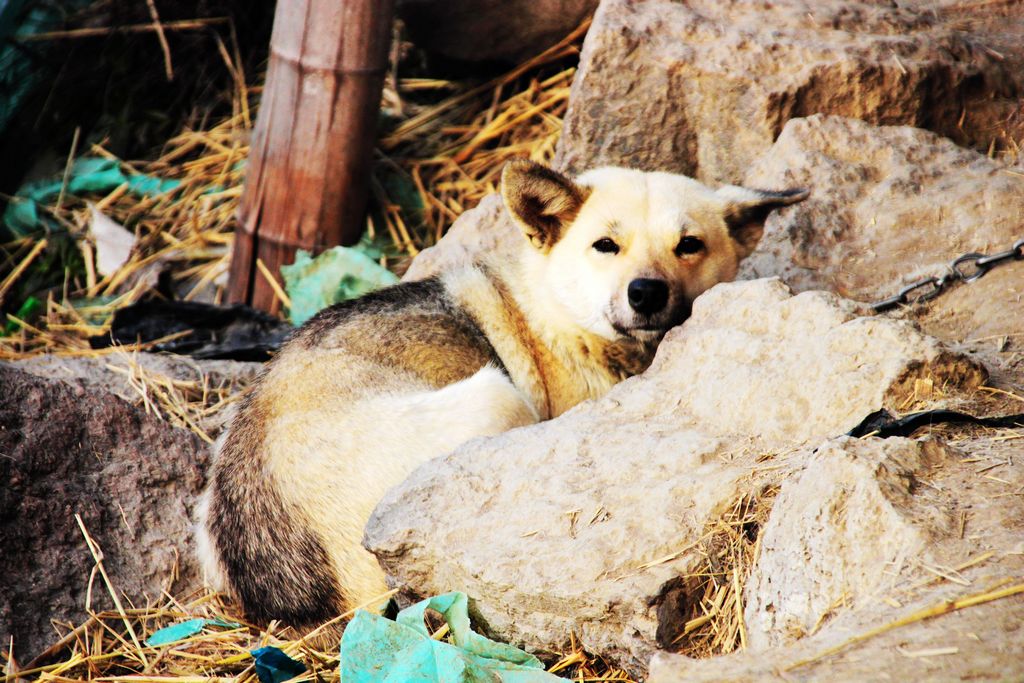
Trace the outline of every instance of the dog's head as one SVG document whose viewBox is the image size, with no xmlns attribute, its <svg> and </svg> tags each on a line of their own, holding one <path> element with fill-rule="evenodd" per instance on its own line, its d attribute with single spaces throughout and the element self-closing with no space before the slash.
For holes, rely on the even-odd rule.
<svg viewBox="0 0 1024 683">
<path fill-rule="evenodd" d="M 689 316 L 693 299 L 716 283 L 734 279 L 740 261 L 752 251 L 762 235 L 764 223 L 770 210 L 803 200 L 809 194 L 803 190 L 768 192 L 727 185 L 715 191 L 688 177 L 666 173 L 651 173 L 619 168 L 603 168 L 587 172 L 574 181 L 546 167 L 529 161 L 512 161 L 502 171 L 502 194 L 507 208 L 534 247 L 530 276 L 541 281 L 535 283 L 581 327 L 610 340 L 628 337 L 641 341 L 654 341 Z"/>
</svg>

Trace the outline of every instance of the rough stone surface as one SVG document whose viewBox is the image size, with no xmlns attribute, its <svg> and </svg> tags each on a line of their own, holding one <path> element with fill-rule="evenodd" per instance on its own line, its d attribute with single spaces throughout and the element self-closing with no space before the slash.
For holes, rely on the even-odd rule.
<svg viewBox="0 0 1024 683">
<path fill-rule="evenodd" d="M 7 643 L 13 635 L 15 654 L 22 662 L 57 639 L 51 620 L 78 622 L 84 619 L 89 578 L 95 564 L 76 521 L 77 514 L 102 551 L 104 565 L 114 588 L 141 605 L 160 596 L 161 590 L 178 591 L 196 587 L 199 581 L 192 544 L 191 509 L 203 485 L 208 456 L 207 447 L 197 437 L 148 415 L 114 395 L 79 384 L 47 380 L 0 363 L 0 535 L 5 545 L 0 559 L 0 641 Z M 112 606 L 103 581 L 97 576 L 92 587 L 92 608 L 97 611 Z"/>
<path fill-rule="evenodd" d="M 935 537 L 952 535 L 956 526 L 952 515 L 920 501 L 914 494 L 919 478 L 951 456 L 935 441 L 916 442 L 905 439 L 857 440 L 846 437 L 820 446 L 799 475 L 785 482 L 762 532 L 760 554 L 755 571 L 747 581 L 745 618 L 749 647 L 756 650 L 787 644 L 816 629 L 837 603 L 863 600 L 889 581 L 879 567 L 901 567 L 927 557 Z"/>
<path fill-rule="evenodd" d="M 930 530 L 925 555 L 915 557 L 913 544 L 893 563 L 880 562 L 872 571 L 867 564 L 875 550 L 839 526 L 830 533 L 848 535 L 834 568 L 850 580 L 847 596 L 831 592 L 834 601 L 828 615 L 806 631 L 808 636 L 794 642 L 782 623 L 773 626 L 782 630 L 751 636 L 785 644 L 765 649 L 757 647 L 721 657 L 699 660 L 662 652 L 652 658 L 648 683 L 737 683 L 751 681 L 920 681 L 1019 680 L 1024 651 L 1020 630 L 1024 620 L 1024 596 L 1017 594 L 969 606 L 928 619 L 913 620 L 914 614 L 957 600 L 1021 585 L 1024 566 L 1024 504 L 1019 493 L 1024 483 L 1024 468 L 1013 440 L 993 439 L 991 434 L 956 439 L 954 449 L 919 443 L 917 455 L 905 445 L 888 446 L 873 475 L 858 478 L 846 502 L 837 499 L 845 490 L 829 486 L 847 475 L 827 478 L 818 497 L 799 479 L 787 483 L 766 526 L 762 543 L 772 534 L 774 550 L 763 552 L 753 574 L 761 579 L 747 585 L 746 597 L 764 606 L 780 592 L 775 587 L 763 594 L 765 575 L 778 569 L 777 583 L 791 583 L 794 596 L 802 586 L 834 592 L 837 584 L 833 566 L 797 555 L 800 550 L 822 542 L 813 535 L 822 529 L 813 520 L 814 509 L 838 519 L 843 510 L 824 510 L 829 503 L 846 504 L 845 518 L 855 531 L 872 525 L 872 507 L 858 508 L 865 481 L 882 484 L 870 496 L 899 514 L 884 525 L 903 529 L 912 517 L 918 530 Z M 858 460 L 857 468 L 875 459 L 869 441 L 844 454 L 835 464 L 836 474 Z M 809 613 L 789 600 L 777 606 L 799 616 L 796 626 L 804 631 Z M 785 499 L 787 486 L 791 492 L 809 496 L 810 510 L 802 511 Z M 941 520 L 936 527 L 934 514 L 956 518 L 951 534 Z M 778 568 L 780 550 L 799 560 Z M 901 620 L 908 623 L 881 633 L 870 633 Z M 820 457 L 811 464 L 819 472 L 830 465 Z M 790 523 L 800 516 L 809 526 L 795 529 Z M 872 537 L 872 544 L 886 545 L 886 538 Z M 788 527 L 788 539 L 775 532 L 784 526 Z M 752 630 L 766 626 L 766 621 L 754 621 Z M 904 476 L 908 468 L 917 468 L 912 476 Z M 804 606 L 820 598 L 814 594 Z"/>
<path fill-rule="evenodd" d="M 844 433 L 882 405 L 903 404 L 911 397 L 915 378 L 929 378 L 952 391 L 975 386 L 985 377 L 983 368 L 915 331 L 908 322 L 856 317 L 853 305 L 821 292 L 792 295 L 776 280 L 718 285 L 697 300 L 691 320 L 669 333 L 648 373 L 622 383 L 602 400 L 582 404 L 559 419 L 465 445 L 449 456 L 421 467 L 383 499 L 367 526 L 365 544 L 377 555 L 394 583 L 412 596 L 458 589 L 476 597 L 475 610 L 482 626 L 500 637 L 535 648 L 559 647 L 573 631 L 587 648 L 640 673 L 658 644 L 668 644 L 680 617 L 680 578 L 695 572 L 702 556 L 694 547 L 706 527 L 742 498 L 778 481 L 810 456 L 809 445 Z"/>
<path fill-rule="evenodd" d="M 948 376 L 956 384 L 975 386 L 985 378 L 984 369 L 960 355 L 952 354 L 936 340 L 920 334 L 909 322 L 855 316 L 856 305 L 823 292 L 806 292 L 794 297 L 778 279 L 718 284 L 695 303 L 693 315 L 685 325 L 670 332 L 649 371 L 638 383 L 647 382 L 652 375 L 685 390 L 676 403 L 681 416 L 703 431 L 715 434 L 755 435 L 765 443 L 803 442 L 850 430 L 868 413 L 883 406 L 892 407 L 912 393 L 914 380 L 927 376 L 940 383 Z M 656 400 L 660 395 L 656 387 L 650 387 L 651 396 L 640 400 Z"/>
<path fill-rule="evenodd" d="M 952 342 L 986 342 L 1009 356 L 1015 356 L 1021 365 L 1021 376 L 1024 377 L 1024 355 L 1020 354 L 1024 339 L 1020 334 L 1024 327 L 1024 262 L 1016 262 L 998 268 L 968 286 L 955 287 L 941 297 L 909 313 L 922 328 L 941 339 Z"/>
<path fill-rule="evenodd" d="M 771 216 L 758 249 L 742 266 L 741 277 L 781 276 L 794 290 L 827 289 L 864 301 L 890 296 L 906 283 L 944 273 L 947 264 L 965 252 L 993 253 L 1005 250 L 1024 235 L 1024 174 L 929 132 L 905 126 L 876 127 L 854 119 L 828 116 L 789 120 L 775 144 L 751 165 L 743 181 L 752 187 L 801 186 L 812 188 L 807 201 Z M 1018 320 L 1024 323 L 1024 312 L 1018 307 Z M 1000 268 L 1016 268 L 1019 279 L 1020 263 Z"/>
<path fill-rule="evenodd" d="M 1018 3 L 986 3 L 984 14 L 940 0 L 893 3 L 797 0 L 718 2 L 711 0 L 604 0 L 586 39 L 567 114 L 559 163 L 572 172 L 604 163 L 682 172 L 706 181 L 739 182 L 750 162 L 768 149 L 788 119 L 823 113 L 853 117 L 877 124 L 907 124 L 926 128 L 984 150 L 994 137 L 1017 140 L 1024 131 L 1020 105 L 1024 89 L 1024 9 Z"/>
<path fill-rule="evenodd" d="M 503 253 L 512 258 L 516 247 L 525 238 L 506 211 L 501 197 L 496 194 L 485 197 L 478 206 L 466 212 L 459 217 L 438 244 L 423 251 L 415 258 L 404 275 L 404 280 L 417 280 L 471 263 L 483 253 Z"/>
<path fill-rule="evenodd" d="M 199 387 L 206 386 L 211 393 L 222 389 L 233 393 L 241 391 L 257 378 L 263 367 L 262 363 L 225 360 L 197 360 L 186 356 L 151 353 L 116 353 L 96 358 L 44 355 L 8 362 L 11 366 L 40 377 L 62 381 L 92 392 L 108 392 L 136 406 L 142 406 L 143 402 L 137 387 L 132 385 L 133 368 L 139 368 L 152 380 L 168 380 L 192 383 Z M 228 409 L 220 410 L 198 420 L 198 426 L 214 439 L 225 426 L 233 411 L 233 405 Z"/>
<path fill-rule="evenodd" d="M 598 0 L 397 0 L 396 11 L 405 23 L 411 38 L 417 45 L 448 57 L 470 61 L 499 60 L 515 62 L 534 56 L 562 39 L 591 15 L 598 4 Z"/>
</svg>

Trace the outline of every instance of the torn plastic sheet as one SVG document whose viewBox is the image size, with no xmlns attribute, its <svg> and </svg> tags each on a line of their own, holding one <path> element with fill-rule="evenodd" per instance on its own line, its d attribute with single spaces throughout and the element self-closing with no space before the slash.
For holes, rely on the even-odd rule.
<svg viewBox="0 0 1024 683">
<path fill-rule="evenodd" d="M 116 160 L 94 157 L 80 157 L 72 164 L 65 190 L 66 194 L 78 194 L 94 192 L 109 192 L 126 183 L 130 191 L 140 197 L 152 196 L 176 190 L 182 182 L 175 179 L 165 179 L 139 174 L 126 175 Z M 31 182 L 23 185 L 8 203 L 3 215 L 3 223 L 14 237 L 24 237 L 44 229 L 47 225 L 38 207 L 58 197 L 64 184 L 62 179 Z M 215 192 L 223 188 L 212 186 L 206 191 Z"/>
<path fill-rule="evenodd" d="M 105 348 L 115 344 L 129 344 L 151 342 L 176 334 L 186 333 L 155 345 L 152 350 L 189 355 L 198 359 L 226 359 L 248 361 L 264 361 L 269 359 L 270 353 L 280 347 L 293 329 L 287 322 L 244 305 L 220 306 L 204 303 L 154 300 L 141 302 L 115 310 L 109 334 L 90 338 L 91 348 Z"/>
<path fill-rule="evenodd" d="M 426 683 L 549 683 L 565 680 L 545 671 L 542 663 L 535 657 L 513 646 L 493 641 L 472 631 L 470 627 L 467 596 L 460 592 L 451 592 L 422 601 L 400 612 L 394 621 L 363 610 L 358 611 L 346 628 L 341 643 L 341 680 L 345 683 L 405 683 L 411 681 Z M 453 644 L 432 639 L 423 620 L 427 609 L 439 611 L 449 627 Z"/>
<path fill-rule="evenodd" d="M 353 247 L 333 247 L 314 258 L 307 252 L 299 249 L 294 264 L 284 266 L 280 269 L 291 304 L 289 315 L 292 324 L 300 325 L 324 308 L 341 301 L 351 299 L 398 282 L 398 277 L 379 264 L 367 251 L 371 248 L 360 245 Z"/>
<path fill-rule="evenodd" d="M 89 5 L 92 0 L 63 0 L 59 3 L 49 2 L 29 2 L 25 0 L 0 0 L 0 134 L 4 131 L 34 90 L 44 82 L 50 70 L 39 62 L 50 60 L 50 54 L 43 58 L 36 49 L 27 49 L 21 41 L 36 34 L 64 28 L 67 17 L 80 9 Z"/>
<path fill-rule="evenodd" d="M 306 672 L 306 666 L 290 657 L 281 649 L 271 646 L 266 646 L 250 651 L 254 658 L 254 667 L 260 683 L 282 683 Z"/>
<path fill-rule="evenodd" d="M 145 642 L 147 646 L 156 647 L 186 639 L 201 632 L 207 626 L 217 626 L 230 629 L 241 628 L 240 624 L 219 619 L 195 618 L 162 628 L 153 633 Z"/>
</svg>

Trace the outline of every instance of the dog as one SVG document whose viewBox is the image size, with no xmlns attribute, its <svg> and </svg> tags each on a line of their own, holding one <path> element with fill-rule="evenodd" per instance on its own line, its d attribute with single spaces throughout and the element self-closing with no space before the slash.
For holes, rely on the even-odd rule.
<svg viewBox="0 0 1024 683">
<path fill-rule="evenodd" d="M 199 551 L 209 582 L 239 599 L 248 617 L 262 623 L 275 618 L 300 629 L 323 622 L 386 592 L 385 578 L 374 557 L 361 547 L 364 525 L 381 496 L 423 462 L 448 453 L 465 442 L 556 417 L 582 401 L 602 396 L 619 380 L 646 370 L 664 333 L 688 318 L 694 298 L 715 284 L 733 279 L 741 260 L 757 246 L 768 212 L 805 199 L 807 191 L 766 192 L 729 185 L 715 190 L 684 176 L 608 167 L 590 171 L 574 179 L 531 161 L 512 161 L 502 170 L 501 191 L 506 209 L 524 235 L 518 259 L 483 258 L 473 265 L 424 280 L 402 283 L 323 310 L 294 333 L 247 394 L 221 442 L 199 510 Z"/>
</svg>

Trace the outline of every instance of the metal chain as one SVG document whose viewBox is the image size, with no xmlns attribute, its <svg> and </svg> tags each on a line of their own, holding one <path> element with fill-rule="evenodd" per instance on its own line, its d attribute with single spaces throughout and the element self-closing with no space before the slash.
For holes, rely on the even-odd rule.
<svg viewBox="0 0 1024 683">
<path fill-rule="evenodd" d="M 905 286 L 894 296 L 868 305 L 877 313 L 888 311 L 900 305 L 911 305 L 931 300 L 940 295 L 947 287 L 956 282 L 972 282 L 984 276 L 989 270 L 1012 260 L 1019 261 L 1024 260 L 1024 238 L 1016 241 L 1009 250 L 989 255 L 973 252 L 961 255 L 950 263 L 944 275 L 929 277 Z M 912 296 L 920 290 L 924 291 Z"/>
</svg>

